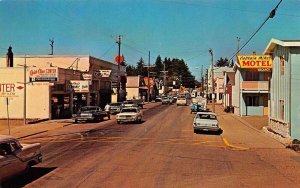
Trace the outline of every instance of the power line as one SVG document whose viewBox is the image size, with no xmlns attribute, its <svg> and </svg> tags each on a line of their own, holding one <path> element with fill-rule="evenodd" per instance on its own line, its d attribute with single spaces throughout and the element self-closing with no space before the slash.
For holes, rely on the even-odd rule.
<svg viewBox="0 0 300 188">
<path fill-rule="evenodd" d="M 113 49 L 114 46 L 115 48 L 115 42 L 111 47 L 106 50 L 100 57 L 100 59 L 101 59 L 106 56 L 107 53 Z"/>
<path fill-rule="evenodd" d="M 274 17 L 276 13 L 276 11 L 281 3 L 283 1 L 281 0 L 279 2 L 274 9 L 270 12 L 268 16 L 260 26 L 253 34 L 240 49 L 229 59 L 229 62 L 244 48 L 250 41 L 259 31 L 265 24 L 269 19 Z"/>
</svg>

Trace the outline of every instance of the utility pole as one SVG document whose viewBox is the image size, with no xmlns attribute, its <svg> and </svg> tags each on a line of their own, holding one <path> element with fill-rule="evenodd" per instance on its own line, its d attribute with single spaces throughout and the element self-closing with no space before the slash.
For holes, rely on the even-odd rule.
<svg viewBox="0 0 300 188">
<path fill-rule="evenodd" d="M 117 102 L 120 102 L 120 71 L 121 55 L 121 41 L 123 37 L 122 35 L 118 35 L 117 37 L 117 41 L 116 42 L 118 45 L 118 68 L 117 75 L 118 79 L 117 90 Z"/>
<path fill-rule="evenodd" d="M 206 99 L 208 99 L 208 69 L 206 69 Z"/>
<path fill-rule="evenodd" d="M 51 48 L 51 53 L 48 55 L 53 55 L 54 41 L 54 39 L 49 39 Z"/>
<path fill-rule="evenodd" d="M 237 50 L 236 57 L 239 53 L 240 43 L 240 37 L 237 37 Z"/>
<path fill-rule="evenodd" d="M 214 91 L 215 93 L 214 88 L 215 90 L 214 85 L 214 78 L 213 63 L 213 50 L 211 49 L 209 49 L 209 52 L 211 56 L 211 63 L 210 61 L 211 65 L 211 75 L 212 91 L 212 112 L 215 112 L 215 95 Z"/>
<path fill-rule="evenodd" d="M 201 65 L 201 90 L 200 95 L 202 96 L 203 91 L 204 89 L 203 76 L 203 65 Z"/>
<path fill-rule="evenodd" d="M 149 50 L 148 61 L 148 66 L 143 66 L 147 68 L 148 74 L 148 84 L 147 82 L 148 86 L 148 92 L 147 99 L 149 103 L 150 101 L 150 68 L 154 67 L 156 66 L 151 66 L 150 63 L 150 52 Z"/>
</svg>

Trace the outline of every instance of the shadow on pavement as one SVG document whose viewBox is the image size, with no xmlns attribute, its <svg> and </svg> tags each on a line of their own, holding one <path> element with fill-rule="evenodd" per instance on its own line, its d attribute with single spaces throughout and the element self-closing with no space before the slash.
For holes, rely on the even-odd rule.
<svg viewBox="0 0 300 188">
<path fill-rule="evenodd" d="M 199 130 L 194 132 L 194 133 L 199 134 L 214 135 L 220 135 L 224 132 L 223 131 L 221 128 L 219 131 L 199 131 Z"/>
<path fill-rule="evenodd" d="M 0 183 L 0 187 L 5 188 L 14 188 L 23 187 L 32 182 L 38 179 L 56 169 L 56 167 L 48 167 L 50 168 L 42 167 L 32 167 L 29 171 L 28 173 L 20 175 L 14 178 L 4 182 L 1 185 Z"/>
</svg>

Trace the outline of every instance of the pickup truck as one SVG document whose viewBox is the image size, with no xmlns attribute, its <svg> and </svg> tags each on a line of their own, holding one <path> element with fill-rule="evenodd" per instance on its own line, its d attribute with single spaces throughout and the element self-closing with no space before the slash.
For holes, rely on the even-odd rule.
<svg viewBox="0 0 300 188">
<path fill-rule="evenodd" d="M 76 123 L 80 121 L 101 121 L 105 118 L 103 117 L 108 117 L 109 120 L 110 118 L 110 114 L 102 110 L 100 107 L 96 106 L 84 106 L 80 108 L 80 109 L 77 113 L 72 115 L 72 118 L 75 122 Z"/>
<path fill-rule="evenodd" d="M 0 136 L 0 182 L 10 179 L 29 170 L 31 166 L 35 165 L 41 162 L 42 162 L 41 146 L 39 143 L 31 144 L 23 144 L 21 145 L 19 141 L 15 138 L 11 136 L 1 135 Z"/>
</svg>

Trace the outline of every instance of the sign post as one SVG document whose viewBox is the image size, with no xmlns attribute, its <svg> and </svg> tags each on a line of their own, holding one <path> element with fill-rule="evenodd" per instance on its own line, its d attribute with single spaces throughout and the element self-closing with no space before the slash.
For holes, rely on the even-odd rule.
<svg viewBox="0 0 300 188">
<path fill-rule="evenodd" d="M 7 123 L 9 131 L 9 136 L 10 134 L 11 130 L 10 132 L 10 127 L 9 114 L 9 106 L 8 108 L 9 104 L 9 99 L 7 96 L 6 98 L 7 112 Z"/>
</svg>

